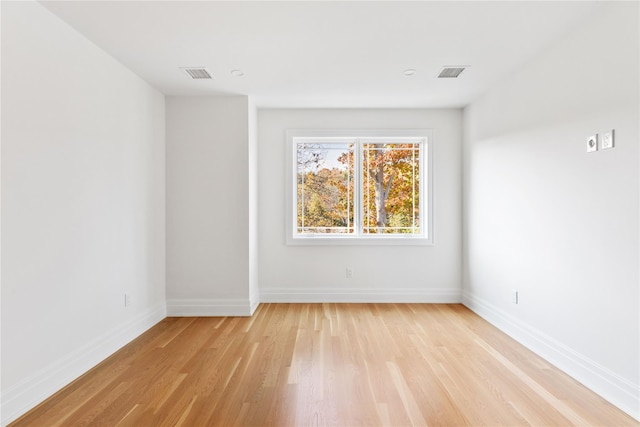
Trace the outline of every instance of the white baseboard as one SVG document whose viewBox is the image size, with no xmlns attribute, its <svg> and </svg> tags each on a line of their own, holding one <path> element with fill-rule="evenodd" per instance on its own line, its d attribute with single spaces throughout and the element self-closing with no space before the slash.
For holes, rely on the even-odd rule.
<svg viewBox="0 0 640 427">
<path fill-rule="evenodd" d="M 317 289 L 295 288 L 274 288 L 270 289 L 261 289 L 260 296 L 260 301 L 264 303 L 388 303 L 461 303 L 461 290 L 445 288 L 423 289 L 400 289 L 396 288 L 388 289 L 328 288 Z"/>
<path fill-rule="evenodd" d="M 257 307 L 259 301 L 251 301 L 248 299 L 233 299 L 218 298 L 214 299 L 167 299 L 167 315 L 174 317 L 207 317 L 230 316 L 251 316 Z"/>
<path fill-rule="evenodd" d="M 250 297 L 250 315 L 254 315 L 253 314 L 258 307 L 260 303 L 260 301 L 257 295 L 255 295 Z"/>
<path fill-rule="evenodd" d="M 105 333 L 59 360 L 33 374 L 19 383 L 9 388 L 2 394 L 1 401 L 2 425 L 7 425 L 82 375 L 166 317 L 166 307 L 164 302 L 151 308 Z"/>
<path fill-rule="evenodd" d="M 636 419 L 640 421 L 640 385 L 621 377 L 613 372 L 574 350 L 498 308 L 486 301 L 473 295 L 467 291 L 462 292 L 462 303 L 477 314 L 529 349 L 542 357 L 623 411 Z"/>
</svg>

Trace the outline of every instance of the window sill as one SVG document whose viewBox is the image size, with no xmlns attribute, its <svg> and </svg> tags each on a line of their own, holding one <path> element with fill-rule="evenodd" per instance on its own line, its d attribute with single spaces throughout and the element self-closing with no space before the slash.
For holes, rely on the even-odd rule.
<svg viewBox="0 0 640 427">
<path fill-rule="evenodd" d="M 288 237 L 286 244 L 292 246 L 434 246 L 432 239 L 421 237 L 368 237 L 364 238 L 352 237 Z"/>
</svg>

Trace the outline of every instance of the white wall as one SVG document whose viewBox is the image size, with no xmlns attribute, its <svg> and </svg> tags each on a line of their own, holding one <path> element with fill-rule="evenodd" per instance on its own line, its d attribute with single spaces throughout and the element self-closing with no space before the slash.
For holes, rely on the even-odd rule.
<svg viewBox="0 0 640 427">
<path fill-rule="evenodd" d="M 2 277 L 2 423 L 8 422 L 96 364 L 165 316 L 164 117 L 164 97 L 37 3 L 27 2 L 3 2 L 2 7 Z M 124 308 L 124 292 L 131 293 L 131 306 Z"/>
<path fill-rule="evenodd" d="M 250 268 L 250 234 L 256 232 L 250 226 L 250 149 L 249 126 L 250 114 L 249 101 L 246 96 L 224 97 L 168 97 L 166 102 L 167 140 L 167 305 L 169 315 L 249 315 L 252 311 L 250 299 L 250 274 L 256 271 Z"/>
<path fill-rule="evenodd" d="M 639 56 L 638 3 L 607 4 L 599 15 L 540 56 L 464 110 L 464 303 L 636 418 L 640 418 L 639 384 L 640 366 L 639 247 Z M 586 154 L 586 137 L 613 127 L 617 143 L 615 149 Z M 511 304 L 511 290 L 519 291 L 519 304 Z"/>
<path fill-rule="evenodd" d="M 251 313 L 255 310 L 259 303 L 259 244 L 258 225 L 259 221 L 258 198 L 258 151 L 257 108 L 249 98 L 248 111 L 248 149 L 249 205 L 249 287 L 249 291 L 251 307 Z"/>
<path fill-rule="evenodd" d="M 260 301 L 428 301 L 432 302 L 459 301 L 461 293 L 461 110 L 260 110 L 258 114 L 259 236 L 260 254 L 259 267 Z M 286 246 L 285 241 L 285 222 L 286 184 L 285 135 L 286 129 L 331 129 L 430 128 L 434 130 L 434 246 Z M 345 272 L 347 266 L 354 270 L 353 278 L 347 280 Z"/>
</svg>

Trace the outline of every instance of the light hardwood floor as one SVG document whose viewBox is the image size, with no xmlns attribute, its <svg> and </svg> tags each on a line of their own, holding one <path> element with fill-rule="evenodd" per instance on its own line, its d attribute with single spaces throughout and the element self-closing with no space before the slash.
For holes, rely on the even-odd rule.
<svg viewBox="0 0 640 427">
<path fill-rule="evenodd" d="M 82 377 L 15 422 L 12 426 L 248 426 L 437 426 L 595 425 L 604 426 L 640 425 L 631 418 L 544 361 L 460 305 L 392 304 L 262 304 L 252 318 L 167 318 Z"/>
</svg>

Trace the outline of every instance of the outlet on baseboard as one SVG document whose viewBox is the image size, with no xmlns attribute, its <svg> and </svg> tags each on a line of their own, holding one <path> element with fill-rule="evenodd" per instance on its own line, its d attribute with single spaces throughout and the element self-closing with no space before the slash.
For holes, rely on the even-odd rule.
<svg viewBox="0 0 640 427">
<path fill-rule="evenodd" d="M 352 278 L 353 276 L 353 269 L 349 267 L 347 267 L 346 270 L 346 278 Z"/>
</svg>

